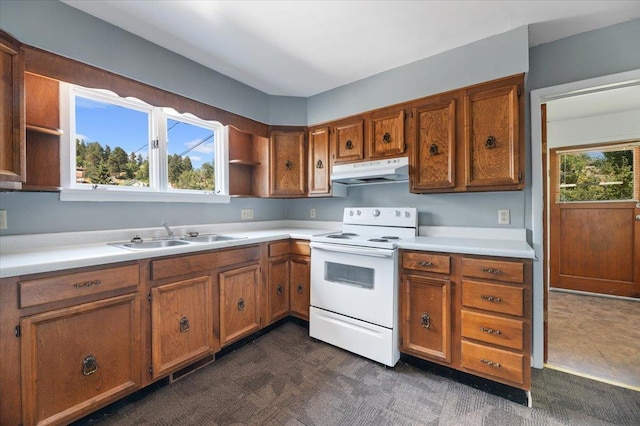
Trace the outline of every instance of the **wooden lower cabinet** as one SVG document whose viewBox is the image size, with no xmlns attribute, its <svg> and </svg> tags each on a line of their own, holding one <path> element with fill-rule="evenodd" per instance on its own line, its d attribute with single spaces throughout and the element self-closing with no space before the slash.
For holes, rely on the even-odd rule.
<svg viewBox="0 0 640 426">
<path fill-rule="evenodd" d="M 532 262 L 528 259 L 516 259 L 411 251 L 402 251 L 401 304 L 401 352 L 441 364 L 449 367 L 525 390 L 531 390 L 531 306 Z"/>
<path fill-rule="evenodd" d="M 152 345 L 152 375 L 153 379 L 161 378 L 181 367 L 186 365 L 214 352 L 212 325 L 213 320 L 212 311 L 212 278 L 208 275 L 151 288 L 151 323 Z"/>
<path fill-rule="evenodd" d="M 305 320 L 309 320 L 310 294 L 310 258 L 307 256 L 292 256 L 290 260 L 290 273 L 289 277 L 290 285 L 290 314 Z"/>
<path fill-rule="evenodd" d="M 438 360 L 447 363 L 451 362 L 451 283 L 450 279 L 444 279 L 409 275 L 403 278 L 401 299 L 402 325 L 402 339 L 401 350 L 415 355 Z"/>
<path fill-rule="evenodd" d="M 134 293 L 33 315 L 21 319 L 22 421 L 23 425 L 48 424 L 66 424 L 126 395 L 141 387 L 140 360 L 140 299 L 138 293 Z"/>
<path fill-rule="evenodd" d="M 269 324 L 285 317 L 289 314 L 289 269 L 290 265 L 288 256 L 281 256 L 268 261 L 267 292 L 267 305 L 268 307 L 267 322 Z"/>
<path fill-rule="evenodd" d="M 261 287 L 260 268 L 259 264 L 255 264 L 239 268 L 220 272 L 218 276 L 220 292 L 220 344 L 224 346 L 252 333 L 259 330 L 262 326 L 260 312 L 260 291 Z"/>
</svg>

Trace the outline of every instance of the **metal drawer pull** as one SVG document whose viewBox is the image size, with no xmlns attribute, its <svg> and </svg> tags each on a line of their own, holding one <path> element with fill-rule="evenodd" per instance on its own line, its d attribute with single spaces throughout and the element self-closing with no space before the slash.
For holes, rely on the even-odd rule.
<svg viewBox="0 0 640 426">
<path fill-rule="evenodd" d="M 298 284 L 297 287 L 297 292 L 298 294 L 302 294 L 303 292 L 303 288 L 302 284 Z"/>
<path fill-rule="evenodd" d="M 293 164 L 291 161 L 287 160 L 285 163 L 285 168 L 286 170 L 290 170 L 292 168 Z"/>
<path fill-rule="evenodd" d="M 483 295 L 481 295 L 480 298 L 487 301 L 492 302 L 501 302 L 502 299 L 499 297 Z"/>
<path fill-rule="evenodd" d="M 439 153 L 438 146 L 436 144 L 432 144 L 429 149 L 430 156 L 431 155 L 438 155 Z"/>
<path fill-rule="evenodd" d="M 421 261 L 417 263 L 419 264 L 418 265 L 422 267 L 429 267 L 433 266 L 433 262 Z"/>
<path fill-rule="evenodd" d="M 179 323 L 180 332 L 185 332 L 189 331 L 190 328 L 188 318 L 186 317 L 182 317 Z"/>
<path fill-rule="evenodd" d="M 391 142 L 391 135 L 387 132 L 383 134 L 382 141 L 382 142 L 386 144 Z"/>
<path fill-rule="evenodd" d="M 94 280 L 92 281 L 88 281 L 74 284 L 73 286 L 76 288 L 90 287 L 100 285 L 102 281 L 98 280 Z"/>
<path fill-rule="evenodd" d="M 481 272 L 484 272 L 498 275 L 503 273 L 502 272 L 500 269 L 488 268 L 483 268 L 485 267 L 481 268 Z"/>
<path fill-rule="evenodd" d="M 484 327 L 480 327 L 480 331 L 485 332 L 489 334 L 500 335 L 501 333 L 501 331 L 500 330 L 496 330 L 489 328 Z"/>
<path fill-rule="evenodd" d="M 488 365 L 494 367 L 500 368 L 501 366 L 499 363 L 484 359 L 480 359 L 480 362 Z"/>
<path fill-rule="evenodd" d="M 245 308 L 245 303 L 243 299 L 241 298 L 240 298 L 237 303 L 237 308 L 239 311 L 243 311 Z"/>
<path fill-rule="evenodd" d="M 282 285 L 278 285 L 277 288 L 277 295 L 283 295 L 284 291 L 283 287 Z"/>
<path fill-rule="evenodd" d="M 347 140 L 345 144 L 345 148 L 349 150 L 354 148 L 353 142 L 351 140 Z"/>
<path fill-rule="evenodd" d="M 431 325 L 430 318 L 429 314 L 425 313 L 424 312 L 421 316 L 421 325 L 425 328 L 429 329 Z"/>
<path fill-rule="evenodd" d="M 496 138 L 493 136 L 488 136 L 488 137 L 485 142 L 485 147 L 488 149 L 492 149 L 496 148 Z"/>
<path fill-rule="evenodd" d="M 98 367 L 97 365 L 96 358 L 92 355 L 88 355 L 82 362 L 82 372 L 84 376 L 89 376 L 97 372 Z"/>
</svg>

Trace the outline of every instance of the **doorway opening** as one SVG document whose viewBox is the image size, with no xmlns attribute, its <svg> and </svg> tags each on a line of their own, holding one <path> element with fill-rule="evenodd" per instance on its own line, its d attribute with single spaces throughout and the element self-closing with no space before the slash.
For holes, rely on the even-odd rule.
<svg viewBox="0 0 640 426">
<path fill-rule="evenodd" d="M 533 155 L 533 168 L 540 167 L 542 179 L 532 186 L 541 192 L 542 214 L 534 215 L 534 223 L 542 224 L 538 237 L 542 243 L 543 310 L 544 326 L 544 366 L 606 382 L 640 391 L 640 315 L 640 236 L 640 123 L 640 82 L 620 81 L 616 84 L 568 89 L 553 88 L 546 96 L 532 96 L 532 108 L 538 108 L 540 121 L 540 147 L 536 148 L 536 133 L 532 127 L 533 152 L 540 150 L 539 155 Z"/>
</svg>

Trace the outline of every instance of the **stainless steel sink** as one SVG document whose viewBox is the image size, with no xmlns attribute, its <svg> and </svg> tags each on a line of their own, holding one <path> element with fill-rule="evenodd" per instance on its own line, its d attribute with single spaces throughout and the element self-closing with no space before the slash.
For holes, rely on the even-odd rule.
<svg viewBox="0 0 640 426">
<path fill-rule="evenodd" d="M 189 243 L 186 241 L 173 239 L 169 240 L 156 240 L 141 242 L 114 243 L 109 243 L 110 245 L 121 248 L 132 250 L 140 250 L 155 249 L 178 246 L 188 245 Z"/>
<path fill-rule="evenodd" d="M 200 243 L 205 243 L 227 241 L 242 239 L 244 237 L 234 237 L 215 234 L 208 234 L 206 235 L 199 235 L 194 237 L 186 236 L 181 238 L 182 241 Z"/>
</svg>

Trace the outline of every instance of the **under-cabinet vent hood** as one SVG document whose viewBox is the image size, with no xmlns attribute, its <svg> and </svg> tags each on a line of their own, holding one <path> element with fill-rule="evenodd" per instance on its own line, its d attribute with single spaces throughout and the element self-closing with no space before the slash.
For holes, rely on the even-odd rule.
<svg viewBox="0 0 640 426">
<path fill-rule="evenodd" d="M 331 180 L 335 183 L 339 183 L 349 185 L 359 185 L 379 183 L 402 182 L 408 181 L 408 172 L 409 168 L 408 163 L 408 157 L 400 157 L 402 158 L 385 159 L 355 163 L 341 164 L 333 166 L 331 174 Z"/>
</svg>

